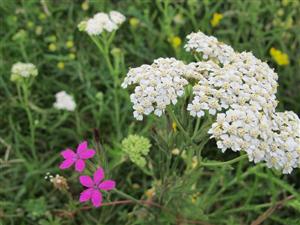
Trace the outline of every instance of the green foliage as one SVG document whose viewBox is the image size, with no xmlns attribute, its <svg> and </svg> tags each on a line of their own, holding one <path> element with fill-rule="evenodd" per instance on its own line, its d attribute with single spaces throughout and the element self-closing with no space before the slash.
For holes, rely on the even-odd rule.
<svg viewBox="0 0 300 225">
<path fill-rule="evenodd" d="M 175 110 L 180 122 L 187 130 L 187 135 L 197 137 L 196 142 L 187 141 L 185 135 L 172 129 L 173 118 L 164 115 L 161 119 L 150 117 L 140 123 L 133 119 L 128 92 L 120 88 L 120 83 L 125 76 L 128 68 L 151 62 L 158 57 L 169 56 L 189 61 L 193 58 L 183 50 L 185 36 L 193 31 L 200 30 L 208 34 L 212 34 L 240 51 L 250 51 L 276 69 L 279 75 L 279 90 L 280 110 L 287 109 L 300 113 L 299 76 L 300 64 L 299 1 L 273 0 L 257 1 L 231 0 L 227 1 L 207 0 L 202 1 L 138 0 L 107 1 L 103 0 L 83 2 L 89 6 L 82 7 L 83 1 L 46 1 L 30 0 L 22 1 L 0 0 L 0 7 L 0 174 L 0 224 L 22 225 L 27 224 L 55 225 L 92 224 L 214 224 L 227 225 L 250 224 L 272 207 L 289 196 L 294 198 L 280 204 L 262 223 L 268 225 L 298 225 L 300 209 L 298 170 L 291 175 L 283 176 L 261 164 L 255 165 L 244 160 L 216 167 L 204 167 L 194 162 L 200 161 L 199 152 L 211 160 L 226 161 L 238 157 L 235 153 L 220 153 L 213 142 L 195 128 L 196 121 L 179 110 L 187 99 L 181 101 Z M 111 176 L 117 181 L 117 187 L 137 199 L 154 201 L 158 205 L 123 204 L 86 210 L 82 209 L 83 205 L 77 203 L 81 188 L 76 177 L 71 172 L 63 172 L 70 185 L 70 193 L 61 193 L 54 189 L 51 183 L 44 180 L 46 172 L 58 173 L 59 153 L 64 148 L 75 145 L 84 139 L 89 139 L 92 146 L 96 146 L 99 138 L 110 161 Z M 117 32 L 114 41 L 106 51 L 107 58 L 103 57 L 89 37 L 77 28 L 78 23 L 98 12 L 118 9 L 128 18 Z M 30 89 L 20 86 L 20 90 L 10 80 L 12 64 L 19 62 L 32 62 L 37 66 L 39 74 L 30 85 Z M 74 112 L 64 112 L 53 109 L 54 94 L 62 90 L 72 94 L 78 106 Z M 272 46 L 289 55 L 289 65 L 279 67 L 269 53 Z M 123 149 L 138 166 L 145 166 L 145 154 L 150 168 L 139 170 L 131 164 L 123 162 Z M 212 27 L 210 22 L 214 13 L 220 13 L 224 16 L 217 26 Z M 105 202 L 124 200 L 114 193 L 105 197 Z M 125 139 L 122 148 L 121 141 L 131 133 L 141 135 L 131 136 L 134 140 Z M 171 41 L 178 36 L 183 42 L 178 46 Z M 108 58 L 116 69 L 112 70 L 106 65 Z M 179 155 L 172 155 L 171 150 L 179 149 Z M 149 198 L 147 193 L 148 189 L 155 190 Z M 95 137 L 95 129 L 100 131 L 99 137 Z M 201 141 L 208 142 L 206 147 L 201 146 Z M 142 136 L 149 137 L 152 145 L 151 150 L 149 141 Z M 204 121 L 199 121 L 199 127 L 205 125 Z"/>
</svg>

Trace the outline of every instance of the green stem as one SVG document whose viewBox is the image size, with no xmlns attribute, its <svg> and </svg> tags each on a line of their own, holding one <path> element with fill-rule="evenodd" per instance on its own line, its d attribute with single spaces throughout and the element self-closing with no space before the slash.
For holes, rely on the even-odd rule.
<svg viewBox="0 0 300 225">
<path fill-rule="evenodd" d="M 24 108 L 26 112 L 28 118 L 30 131 L 30 135 L 31 141 L 30 140 L 31 145 L 31 149 L 32 155 L 33 156 L 35 160 L 37 160 L 37 156 L 35 146 L 35 128 L 32 114 L 30 108 L 29 102 L 29 98 L 28 87 L 24 86 L 24 84 L 22 85 L 23 93 L 23 98 Z"/>
<path fill-rule="evenodd" d="M 193 140 L 197 134 L 197 132 L 199 128 L 201 119 L 198 117 L 197 118 L 196 124 L 192 137 Z"/>
<path fill-rule="evenodd" d="M 221 166 L 230 165 L 234 163 L 239 162 L 239 161 L 244 159 L 247 158 L 247 155 L 242 155 L 238 157 L 228 161 L 222 162 L 201 162 L 201 165 L 204 166 L 208 167 Z"/>
<path fill-rule="evenodd" d="M 114 35 L 107 39 L 107 36 L 105 35 L 102 40 L 103 44 L 97 39 L 96 38 L 91 36 L 91 38 L 96 45 L 99 49 L 103 56 L 105 60 L 110 73 L 113 77 L 114 86 L 113 90 L 114 102 L 115 120 L 114 118 L 117 136 L 117 140 L 121 140 L 121 134 L 120 115 L 120 108 L 118 92 L 118 87 L 119 83 L 118 76 L 119 71 L 115 68 L 114 68 L 109 55 L 110 45 L 113 39 Z"/>
<path fill-rule="evenodd" d="M 127 194 L 122 191 L 119 190 L 115 188 L 116 189 L 111 190 L 113 191 L 119 195 L 125 198 L 133 201 L 137 203 L 138 204 L 144 205 L 139 200 Z"/>
<path fill-rule="evenodd" d="M 183 127 L 177 118 L 172 109 L 168 108 L 167 107 L 167 111 L 173 121 L 176 123 L 180 130 L 188 140 L 192 140 L 191 139 L 189 135 L 185 129 Z"/>
</svg>

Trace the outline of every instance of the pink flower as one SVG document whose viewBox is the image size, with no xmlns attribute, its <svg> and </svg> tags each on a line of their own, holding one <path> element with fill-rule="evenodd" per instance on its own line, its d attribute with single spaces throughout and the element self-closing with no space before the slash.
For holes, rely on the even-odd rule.
<svg viewBox="0 0 300 225">
<path fill-rule="evenodd" d="M 60 165 L 59 168 L 62 169 L 66 169 L 70 167 L 74 164 L 75 164 L 75 169 L 76 171 L 81 172 L 84 170 L 85 166 L 85 162 L 84 160 L 91 158 L 95 155 L 96 151 L 92 149 L 88 149 L 88 146 L 87 141 L 83 141 L 83 142 L 79 144 L 77 148 L 76 153 L 71 149 L 67 149 L 61 152 L 62 157 L 65 159 Z"/>
<path fill-rule="evenodd" d="M 81 202 L 85 202 L 91 200 L 92 204 L 96 207 L 97 207 L 101 206 L 102 202 L 102 195 L 100 191 L 101 190 L 110 190 L 114 188 L 115 188 L 115 181 L 111 180 L 106 180 L 102 181 L 104 177 L 104 172 L 102 168 L 101 167 L 96 170 L 96 171 L 93 176 L 93 180 L 90 176 L 80 176 L 79 180 L 82 185 L 88 188 L 82 192 L 81 192 L 79 201 Z"/>
</svg>

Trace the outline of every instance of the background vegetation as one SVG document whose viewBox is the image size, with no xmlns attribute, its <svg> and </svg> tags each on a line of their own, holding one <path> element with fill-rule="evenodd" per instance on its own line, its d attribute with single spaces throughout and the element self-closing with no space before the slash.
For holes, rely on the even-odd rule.
<svg viewBox="0 0 300 225">
<path fill-rule="evenodd" d="M 76 177 L 67 172 L 63 174 L 68 180 L 74 200 L 67 194 L 54 189 L 49 181 L 43 179 L 47 172 L 58 174 L 59 152 L 67 146 L 75 147 L 80 140 L 87 139 L 92 142 L 95 137 L 95 128 L 100 134 L 100 139 L 110 153 L 120 148 L 121 140 L 130 133 L 136 133 L 149 137 L 155 144 L 154 130 L 159 128 L 154 117 L 137 123 L 131 114 L 132 111 L 127 92 L 117 89 L 120 96 L 120 108 L 122 116 L 118 124 L 122 130 L 119 134 L 114 131 L 114 110 L 112 98 L 115 89 L 111 89 L 105 84 L 110 82 L 110 75 L 103 58 L 99 55 L 98 50 L 86 35 L 78 31 L 77 24 L 82 20 L 100 11 L 118 10 L 126 16 L 127 20 L 117 32 L 113 47 L 119 48 L 124 60 L 120 73 L 125 76 L 128 68 L 151 62 L 158 57 L 175 57 L 187 61 L 193 59 L 183 49 L 186 34 L 200 30 L 207 34 L 211 34 L 240 51 L 252 51 L 256 57 L 268 62 L 279 74 L 279 110 L 294 110 L 299 116 L 300 110 L 300 17 L 300 0 L 231 0 L 227 1 L 215 0 L 180 0 L 168 1 L 159 0 L 85 1 L 1 0 L 0 5 L 0 195 L 0 224 L 39 224 L 43 225 L 74 224 L 251 224 L 283 224 L 300 225 L 299 170 L 284 176 L 275 171 L 244 161 L 234 165 L 202 170 L 201 175 L 191 173 L 191 179 L 186 181 L 179 178 L 180 170 L 160 177 L 161 179 L 154 180 L 133 165 L 127 162 L 119 166 L 113 175 L 119 186 L 139 199 L 147 199 L 153 190 L 160 197 L 158 202 L 163 203 L 163 208 L 134 205 L 105 206 L 98 209 L 82 210 L 81 205 L 75 204 L 80 188 Z M 26 112 L 18 100 L 16 87 L 10 80 L 11 65 L 19 61 L 31 62 L 38 66 L 39 74 L 31 89 L 29 106 L 33 114 L 35 130 L 35 146 L 37 157 L 33 157 L 31 153 L 32 146 Z M 73 112 L 63 112 L 54 109 L 55 93 L 62 90 L 72 94 L 77 104 L 77 109 Z M 206 154 L 209 158 L 224 161 L 232 158 L 236 154 L 220 153 L 212 142 Z M 282 64 L 278 55 L 270 54 L 270 48 L 275 48 L 288 56 L 288 62 Z M 160 160 L 159 147 L 154 144 L 151 150 L 152 159 Z M 162 135 L 166 135 L 173 130 L 171 126 L 169 130 L 163 131 Z M 157 163 L 157 173 L 164 168 Z M 196 184 L 196 189 L 191 188 L 192 184 Z"/>
</svg>

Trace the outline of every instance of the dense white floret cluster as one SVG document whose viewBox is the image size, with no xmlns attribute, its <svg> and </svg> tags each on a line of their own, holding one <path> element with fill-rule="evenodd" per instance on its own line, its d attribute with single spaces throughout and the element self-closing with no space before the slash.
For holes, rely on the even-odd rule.
<svg viewBox="0 0 300 225">
<path fill-rule="evenodd" d="M 11 69 L 11 80 L 13 81 L 17 81 L 23 79 L 21 78 L 25 78 L 34 77 L 38 75 L 38 71 L 35 65 L 31 63 L 26 63 L 18 62 L 14 64 Z"/>
<path fill-rule="evenodd" d="M 198 84 L 193 87 L 193 93 L 195 96 L 192 102 L 187 106 L 192 116 L 196 116 L 200 117 L 204 115 L 204 110 L 208 110 L 210 114 L 215 115 L 217 111 L 220 111 L 229 107 L 234 108 L 241 106 L 246 106 L 266 112 L 272 112 L 276 109 L 277 102 L 275 94 L 277 89 L 277 82 L 278 76 L 267 64 L 254 57 L 252 53 L 243 52 L 243 53 L 232 54 L 231 62 L 222 67 L 210 61 L 204 62 L 191 63 L 189 66 L 194 67 L 194 69 L 189 69 L 195 72 L 194 78 L 199 79 Z"/>
<path fill-rule="evenodd" d="M 65 92 L 66 91 L 61 91 L 57 93 L 56 92 L 55 98 L 56 96 L 56 102 L 53 104 L 54 108 L 61 110 L 74 111 L 76 107 L 76 104 L 73 97 Z"/>
<path fill-rule="evenodd" d="M 291 173 L 292 169 L 298 167 L 300 162 L 300 121 L 298 117 L 295 113 L 291 112 L 275 113 L 270 117 L 263 113 L 248 107 L 242 107 L 235 109 L 231 109 L 223 113 L 219 113 L 209 132 L 217 141 L 217 145 L 223 152 L 228 149 L 235 151 L 246 151 L 250 161 L 258 162 L 265 161 L 269 168 L 275 168 L 282 171 L 284 173 Z"/>
<path fill-rule="evenodd" d="M 126 20 L 125 16 L 119 12 L 115 11 L 112 11 L 108 14 L 101 12 L 96 14 L 91 18 L 86 21 L 81 22 L 79 25 L 79 29 L 82 30 L 86 31 L 89 35 L 98 35 L 102 33 L 103 31 L 110 32 L 111 32 L 118 29 L 121 24 Z"/>
<path fill-rule="evenodd" d="M 134 113 L 134 117 L 138 120 L 142 120 L 144 115 L 148 115 L 154 111 L 154 115 L 161 116 L 164 111 L 169 104 L 177 104 L 177 96 L 182 96 L 184 93 L 184 86 L 188 84 L 188 82 L 183 76 L 186 70 L 186 66 L 184 63 L 173 58 L 160 58 L 155 60 L 153 64 L 149 65 L 143 65 L 137 68 L 130 69 L 127 76 L 122 84 L 122 87 L 125 88 L 129 85 L 134 84 L 138 84 L 135 88 L 134 92 L 130 97 L 131 101 L 133 104 Z"/>
<path fill-rule="evenodd" d="M 152 65 L 144 65 L 130 70 L 122 85 L 123 89 L 132 84 L 138 84 L 130 98 L 133 104 L 135 118 L 142 121 L 143 115 L 147 115 L 153 112 L 159 116 L 163 113 L 167 105 L 171 103 L 176 104 L 178 96 L 183 95 L 185 86 L 189 84 L 193 85 L 193 100 L 188 104 L 187 109 L 193 117 L 202 117 L 207 112 L 212 115 L 216 115 L 216 119 L 208 133 L 216 139 L 218 148 L 224 151 L 228 149 L 235 151 L 245 151 L 250 161 L 257 163 L 264 161 L 268 167 L 280 170 L 284 173 L 291 173 L 292 169 L 300 166 L 300 119 L 294 112 L 285 112 L 279 113 L 275 111 L 277 104 L 276 96 L 278 75 L 267 64 L 258 59 L 250 52 L 237 53 L 229 46 L 220 42 L 214 37 L 207 36 L 199 32 L 188 35 L 188 42 L 185 46 L 186 50 L 202 54 L 203 61 L 193 62 L 187 65 L 173 58 L 155 60 Z"/>
<path fill-rule="evenodd" d="M 218 41 L 217 38 L 216 38 L 212 36 L 208 36 L 203 33 L 199 31 L 200 32 L 194 33 L 192 33 L 187 36 L 187 44 L 184 46 L 187 52 L 188 51 L 197 52 L 202 54 L 202 58 L 205 60 L 210 59 L 215 61 L 215 60 L 219 62 L 224 65 L 229 63 L 231 61 L 232 57 L 235 53 L 232 47 L 223 43 Z"/>
</svg>

